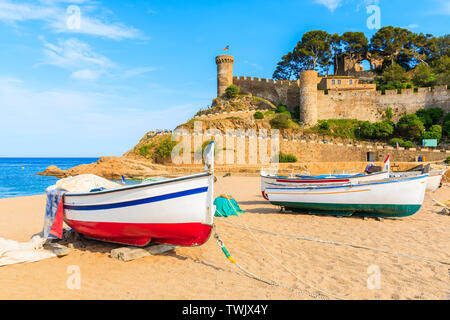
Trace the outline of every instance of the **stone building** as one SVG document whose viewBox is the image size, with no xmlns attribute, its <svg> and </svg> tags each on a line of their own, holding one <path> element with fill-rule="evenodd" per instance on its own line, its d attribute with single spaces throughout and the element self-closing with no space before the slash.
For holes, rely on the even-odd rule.
<svg viewBox="0 0 450 320">
<path fill-rule="evenodd" d="M 403 114 L 414 112 L 421 108 L 440 107 L 446 112 L 450 112 L 450 99 L 447 86 L 439 86 L 432 88 L 420 88 L 416 90 L 410 89 L 377 91 L 374 84 L 361 83 L 361 79 L 353 76 L 338 76 L 320 77 L 316 71 L 310 70 L 301 72 L 298 81 L 279 80 L 238 76 L 233 76 L 233 69 L 234 57 L 229 55 L 221 55 L 216 57 L 217 71 L 217 96 L 221 96 L 229 85 L 233 84 L 237 85 L 242 93 L 262 97 L 276 104 L 286 105 L 292 111 L 299 107 L 300 120 L 306 127 L 316 124 L 317 120 L 328 119 L 355 119 L 373 121 L 383 120 L 385 110 L 392 107 L 395 121 Z"/>
</svg>

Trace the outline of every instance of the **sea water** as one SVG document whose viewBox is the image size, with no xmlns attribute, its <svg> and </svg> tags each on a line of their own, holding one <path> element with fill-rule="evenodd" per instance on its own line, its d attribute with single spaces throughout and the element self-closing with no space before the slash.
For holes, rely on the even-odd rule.
<svg viewBox="0 0 450 320">
<path fill-rule="evenodd" d="M 0 157 L 0 198 L 27 196 L 33 195 L 44 194 L 47 187 L 54 184 L 59 178 L 51 176 L 42 176 L 36 174 L 42 172 L 50 165 L 54 165 L 63 170 L 82 164 L 87 164 L 95 162 L 100 158 L 4 158 Z"/>
</svg>

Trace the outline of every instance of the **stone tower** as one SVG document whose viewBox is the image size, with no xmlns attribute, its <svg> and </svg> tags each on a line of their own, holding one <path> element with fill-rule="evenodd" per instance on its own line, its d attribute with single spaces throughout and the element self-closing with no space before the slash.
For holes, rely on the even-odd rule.
<svg viewBox="0 0 450 320">
<path fill-rule="evenodd" d="M 299 76 L 300 83 L 299 87 L 300 107 L 300 120 L 307 126 L 312 126 L 316 124 L 318 119 L 317 104 L 317 94 L 318 74 L 315 70 L 301 71 Z"/>
<path fill-rule="evenodd" d="M 234 57 L 230 55 L 220 55 L 216 57 L 217 71 L 217 97 L 222 96 L 225 92 L 226 88 L 233 83 L 233 69 Z"/>
</svg>

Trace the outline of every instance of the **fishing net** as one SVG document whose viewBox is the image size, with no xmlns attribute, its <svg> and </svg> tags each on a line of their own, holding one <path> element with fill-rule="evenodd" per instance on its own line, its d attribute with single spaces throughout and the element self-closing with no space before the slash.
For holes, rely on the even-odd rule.
<svg viewBox="0 0 450 320">
<path fill-rule="evenodd" d="M 241 210 L 238 204 L 232 196 L 221 195 L 215 199 L 214 204 L 216 207 L 215 216 L 218 217 L 227 217 L 231 215 L 238 216 L 238 213 L 245 213 L 245 211 Z"/>
</svg>

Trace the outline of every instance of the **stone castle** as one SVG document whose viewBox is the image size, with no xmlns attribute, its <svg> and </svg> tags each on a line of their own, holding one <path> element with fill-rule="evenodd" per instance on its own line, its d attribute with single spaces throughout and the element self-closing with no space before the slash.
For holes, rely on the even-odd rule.
<svg viewBox="0 0 450 320">
<path fill-rule="evenodd" d="M 242 94 L 250 94 L 264 98 L 276 104 L 285 104 L 292 113 L 299 107 L 300 121 L 306 126 L 311 126 L 316 124 L 318 120 L 333 119 L 353 119 L 373 121 L 383 120 L 386 109 L 392 108 L 395 121 L 404 113 L 412 113 L 422 108 L 439 107 L 443 109 L 445 113 L 450 112 L 450 105 L 449 92 L 447 86 L 441 86 L 412 89 L 377 91 L 374 83 L 366 83 L 356 76 L 337 75 L 333 76 L 319 76 L 315 70 L 302 71 L 297 81 L 267 79 L 238 76 L 233 76 L 233 69 L 234 57 L 230 55 L 220 55 L 216 57 L 217 71 L 217 97 L 222 96 L 229 85 L 234 84 L 238 86 Z M 340 74 L 347 72 L 345 63 L 341 69 Z M 352 64 L 352 71 L 361 71 L 361 69 Z M 374 63 L 374 68 L 378 66 Z"/>
</svg>

